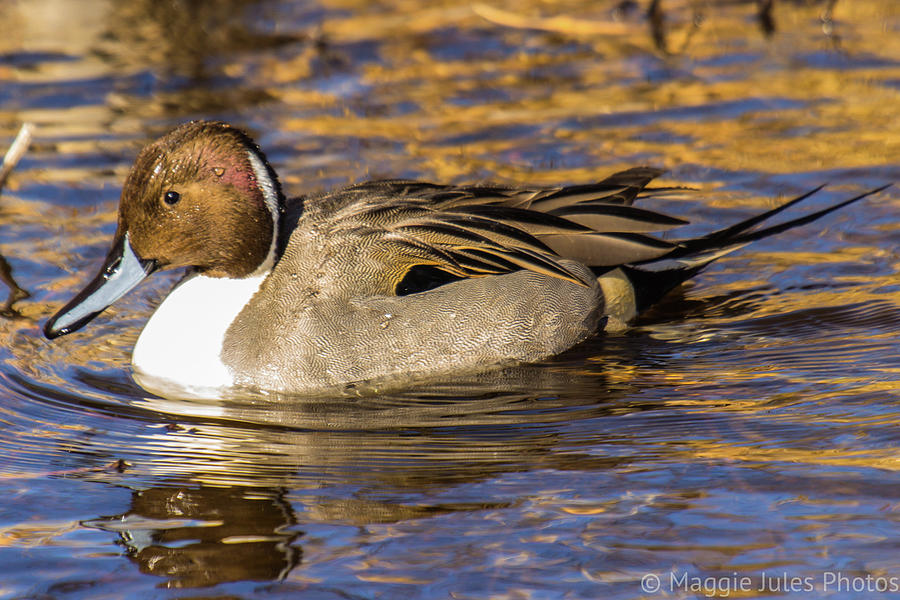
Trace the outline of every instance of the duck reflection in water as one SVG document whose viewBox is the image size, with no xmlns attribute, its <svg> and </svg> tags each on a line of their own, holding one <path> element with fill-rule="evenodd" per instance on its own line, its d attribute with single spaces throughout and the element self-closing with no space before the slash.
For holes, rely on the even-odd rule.
<svg viewBox="0 0 900 600">
<path fill-rule="evenodd" d="M 493 479 L 505 474 L 538 469 L 592 471 L 598 476 L 629 464 L 633 456 L 579 451 L 586 440 L 622 440 L 621 413 L 650 409 L 650 404 L 624 406 L 621 390 L 602 375 L 584 371 L 579 356 L 555 358 L 556 367 L 522 365 L 499 371 L 475 374 L 393 396 L 371 396 L 305 403 L 292 398 L 260 404 L 250 401 L 219 401 L 215 418 L 208 403 L 174 402 L 143 396 L 130 409 L 149 415 L 155 425 L 162 413 L 178 420 L 167 427 L 151 426 L 131 440 L 128 470 L 103 476 L 105 482 L 133 487 L 129 508 L 121 513 L 81 522 L 84 526 L 114 533 L 141 572 L 161 577 L 170 588 L 206 587 L 233 581 L 283 581 L 303 562 L 304 525 L 323 524 L 363 527 L 424 519 L 454 513 L 508 509 L 508 500 L 445 498 L 432 492 Z M 109 448 L 104 437 L 80 437 L 81 445 L 71 450 L 79 456 L 109 456 Z M 596 342 L 615 345 L 616 354 L 627 356 L 641 344 L 630 344 L 628 337 Z M 123 385 L 119 378 L 106 381 L 94 375 L 82 384 L 100 389 Z M 583 439 L 574 423 L 590 421 L 590 435 Z M 483 394 L 486 388 L 516 390 L 508 394 Z M 357 490 L 352 494 L 333 492 L 337 488 Z M 566 382 L 567 392 L 554 394 Z"/>
<path fill-rule="evenodd" d="M 290 503 L 285 500 L 281 489 L 182 487 L 156 487 L 133 492 L 130 510 L 124 514 L 87 521 L 83 525 L 117 533 L 121 544 L 127 548 L 127 557 L 137 564 L 142 573 L 166 577 L 170 588 L 206 587 L 233 581 L 266 581 L 283 579 L 301 560 L 302 551 L 293 542 L 303 534 L 293 529 L 296 519 Z"/>
</svg>

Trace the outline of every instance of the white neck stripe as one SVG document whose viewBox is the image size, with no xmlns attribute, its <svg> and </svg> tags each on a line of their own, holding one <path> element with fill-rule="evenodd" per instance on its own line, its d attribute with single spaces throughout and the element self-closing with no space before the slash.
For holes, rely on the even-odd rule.
<svg viewBox="0 0 900 600">
<path fill-rule="evenodd" d="M 265 203 L 273 222 L 273 232 L 271 244 L 266 258 L 260 266 L 252 275 L 256 275 L 270 270 L 274 264 L 280 224 L 279 198 L 275 181 L 271 177 L 264 161 L 256 149 L 252 148 L 248 150 L 248 157 L 255 176 L 263 195 Z"/>
</svg>

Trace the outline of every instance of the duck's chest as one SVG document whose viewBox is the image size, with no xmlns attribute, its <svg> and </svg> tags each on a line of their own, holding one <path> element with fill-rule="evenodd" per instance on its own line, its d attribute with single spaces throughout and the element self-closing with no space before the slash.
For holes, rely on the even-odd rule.
<svg viewBox="0 0 900 600">
<path fill-rule="evenodd" d="M 225 335 L 230 325 L 258 290 L 266 275 L 240 279 L 212 278 L 195 274 L 177 285 L 156 310 L 141 333 L 134 348 L 132 362 L 138 382 L 151 391 L 161 386 L 183 388 L 187 394 L 198 394 L 235 385 L 233 373 L 223 362 L 221 356 Z"/>
</svg>

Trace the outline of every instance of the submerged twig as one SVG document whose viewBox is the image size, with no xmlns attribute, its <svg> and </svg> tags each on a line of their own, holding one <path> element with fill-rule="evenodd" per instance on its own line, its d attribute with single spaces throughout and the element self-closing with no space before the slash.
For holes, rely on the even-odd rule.
<svg viewBox="0 0 900 600">
<path fill-rule="evenodd" d="M 6 153 L 0 166 L 0 191 L 2 191 L 8 177 L 12 171 L 24 155 L 30 145 L 33 135 L 34 125 L 30 123 L 25 123 L 21 127 L 17 135 L 12 144 Z"/>
<path fill-rule="evenodd" d="M 34 127 L 31 123 L 25 123 L 21 127 L 11 146 L 6 153 L 0 166 L 0 193 L 2 191 L 7 179 L 12 171 L 27 151 L 32 139 Z M 30 296 L 29 292 L 19 286 L 13 277 L 11 267 L 4 257 L 0 254 L 0 279 L 10 290 L 7 299 L 0 308 L 0 317 L 9 318 L 21 318 L 21 314 L 13 308 L 13 303 Z"/>
<path fill-rule="evenodd" d="M 766 37 L 770 37 L 775 33 L 777 29 L 773 13 L 774 4 L 774 0 L 758 0 L 758 9 L 757 16 L 762 32 Z"/>
<path fill-rule="evenodd" d="M 650 27 L 650 31 L 654 44 L 658 51 L 667 56 L 682 54 L 686 51 L 694 35 L 699 29 L 705 18 L 696 1 L 690 3 L 692 12 L 691 23 L 687 29 L 677 51 L 673 52 L 669 50 L 668 39 L 669 33 L 666 26 L 666 13 L 663 8 L 661 0 L 651 0 L 646 14 Z"/>
<path fill-rule="evenodd" d="M 650 24 L 651 34 L 652 38 L 657 49 L 664 54 L 668 54 L 668 50 L 667 45 L 665 29 L 665 14 L 661 5 L 661 0 L 651 0 L 646 15 Z"/>
<path fill-rule="evenodd" d="M 4 257 L 0 254 L 0 281 L 7 285 L 10 291 L 5 302 L 0 307 L 0 317 L 11 319 L 21 318 L 22 316 L 13 306 L 17 301 L 30 297 L 30 293 L 19 286 L 13 277 L 12 272 L 12 268 Z"/>
<path fill-rule="evenodd" d="M 840 47 L 841 38 L 835 31 L 833 17 L 836 4 L 838 0 L 828 0 L 827 4 L 820 18 L 823 31 L 831 42 L 833 47 L 836 49 Z"/>
</svg>

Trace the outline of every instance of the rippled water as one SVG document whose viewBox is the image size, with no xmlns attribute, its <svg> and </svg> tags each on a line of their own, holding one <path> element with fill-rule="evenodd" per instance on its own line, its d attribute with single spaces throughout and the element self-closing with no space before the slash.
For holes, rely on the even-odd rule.
<svg viewBox="0 0 900 600">
<path fill-rule="evenodd" d="M 223 118 L 252 130 L 291 192 L 300 193 L 383 175 L 447 181 L 549 184 L 585 182 L 636 163 L 667 167 L 667 181 L 700 189 L 664 210 L 692 218 L 694 234 L 733 221 L 826 181 L 832 186 L 809 201 L 811 209 L 900 177 L 900 6 L 893 0 L 838 1 L 829 19 L 826 3 L 777 1 L 761 18 L 750 2 L 661 2 L 655 31 L 643 2 L 469 3 L 335 0 L 301 3 L 283 1 L 13 0 L 0 4 L 0 146 L 5 147 L 25 120 L 37 124 L 35 141 L 0 196 L 0 276 L 31 295 L 3 308 L 0 333 L 0 598 L 238 597 L 371 598 L 608 598 L 729 596 L 746 576 L 752 580 L 742 597 L 900 597 L 900 352 L 897 245 L 900 240 L 900 191 L 896 187 L 815 224 L 753 245 L 717 263 L 625 334 L 593 339 L 548 362 L 434 382 L 391 396 L 305 400 L 173 402 L 149 396 L 130 381 L 129 352 L 142 324 L 175 277 L 156 277 L 81 333 L 48 343 L 39 325 L 97 268 L 113 231 L 119 186 L 141 144 L 189 118 Z"/>
</svg>

